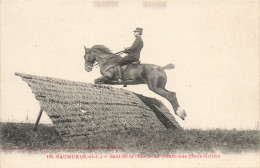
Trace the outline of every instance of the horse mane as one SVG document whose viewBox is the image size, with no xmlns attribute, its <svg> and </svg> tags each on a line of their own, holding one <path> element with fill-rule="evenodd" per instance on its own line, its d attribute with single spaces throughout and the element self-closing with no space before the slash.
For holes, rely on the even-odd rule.
<svg viewBox="0 0 260 168">
<path fill-rule="evenodd" d="M 95 45 L 89 49 L 92 50 L 96 50 L 104 54 L 112 54 L 111 50 L 103 45 Z"/>
</svg>

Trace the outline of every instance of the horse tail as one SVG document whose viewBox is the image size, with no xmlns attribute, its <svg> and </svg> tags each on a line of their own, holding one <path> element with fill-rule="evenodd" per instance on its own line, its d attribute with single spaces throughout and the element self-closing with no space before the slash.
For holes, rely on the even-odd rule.
<svg viewBox="0 0 260 168">
<path fill-rule="evenodd" d="M 163 70 L 174 69 L 175 68 L 174 64 L 171 63 L 167 65 L 161 68 L 163 68 Z"/>
</svg>

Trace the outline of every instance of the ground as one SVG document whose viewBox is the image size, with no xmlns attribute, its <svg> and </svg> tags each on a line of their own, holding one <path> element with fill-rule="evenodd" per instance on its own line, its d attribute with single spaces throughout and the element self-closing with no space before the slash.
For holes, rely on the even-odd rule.
<svg viewBox="0 0 260 168">
<path fill-rule="evenodd" d="M 259 151 L 260 147 L 260 135 L 258 130 L 225 130 L 221 129 L 203 130 L 194 129 L 182 130 L 155 131 L 149 130 L 127 130 L 124 132 L 113 132 L 109 134 L 104 133 L 86 138 L 81 138 L 66 140 L 62 140 L 56 131 L 53 125 L 46 125 L 40 124 L 37 131 L 33 132 L 34 124 L 28 123 L 0 123 L 1 139 L 1 148 L 7 152 L 13 150 L 17 150 L 27 152 L 47 152 L 50 150 L 66 150 L 83 151 L 78 149 L 83 149 L 86 153 L 86 149 L 90 152 L 109 152 L 113 151 L 133 153 L 158 154 L 166 154 L 180 152 L 194 152 L 201 153 L 210 152 L 235 153 Z"/>
</svg>

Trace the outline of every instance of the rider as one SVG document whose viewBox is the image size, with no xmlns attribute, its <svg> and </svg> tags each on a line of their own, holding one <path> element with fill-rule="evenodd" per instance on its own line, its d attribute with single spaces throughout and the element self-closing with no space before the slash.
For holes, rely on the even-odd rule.
<svg viewBox="0 0 260 168">
<path fill-rule="evenodd" d="M 134 42 L 131 47 L 127 48 L 125 48 L 124 53 L 127 53 L 128 55 L 122 58 L 118 61 L 117 70 L 118 68 L 118 73 L 119 77 L 118 82 L 123 82 L 123 77 L 122 73 L 121 66 L 134 62 L 139 61 L 140 57 L 140 53 L 143 47 L 143 42 L 141 38 L 142 33 L 143 29 L 141 28 L 136 28 L 136 30 L 134 30 L 134 35 L 136 38 Z"/>
</svg>

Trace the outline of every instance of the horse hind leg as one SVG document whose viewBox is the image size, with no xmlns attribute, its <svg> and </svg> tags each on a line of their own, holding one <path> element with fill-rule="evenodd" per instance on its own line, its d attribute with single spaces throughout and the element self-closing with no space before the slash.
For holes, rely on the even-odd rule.
<svg viewBox="0 0 260 168">
<path fill-rule="evenodd" d="M 167 99 L 171 104 L 173 108 L 176 115 L 177 115 L 184 120 L 186 115 L 186 112 L 180 108 L 177 100 L 176 93 L 174 92 L 169 91 L 165 89 L 166 81 L 166 74 L 165 76 L 153 77 L 155 78 L 151 79 L 147 82 L 149 89 L 161 96 Z"/>
<path fill-rule="evenodd" d="M 177 114 L 180 118 L 184 120 L 186 116 L 186 114 L 185 110 L 180 107 L 177 100 L 176 93 L 174 92 L 168 91 L 169 95 L 169 99 L 170 99 L 169 101 L 173 103 L 171 103 L 174 109 L 176 116 Z M 176 108 L 177 106 L 177 110 Z"/>
</svg>

